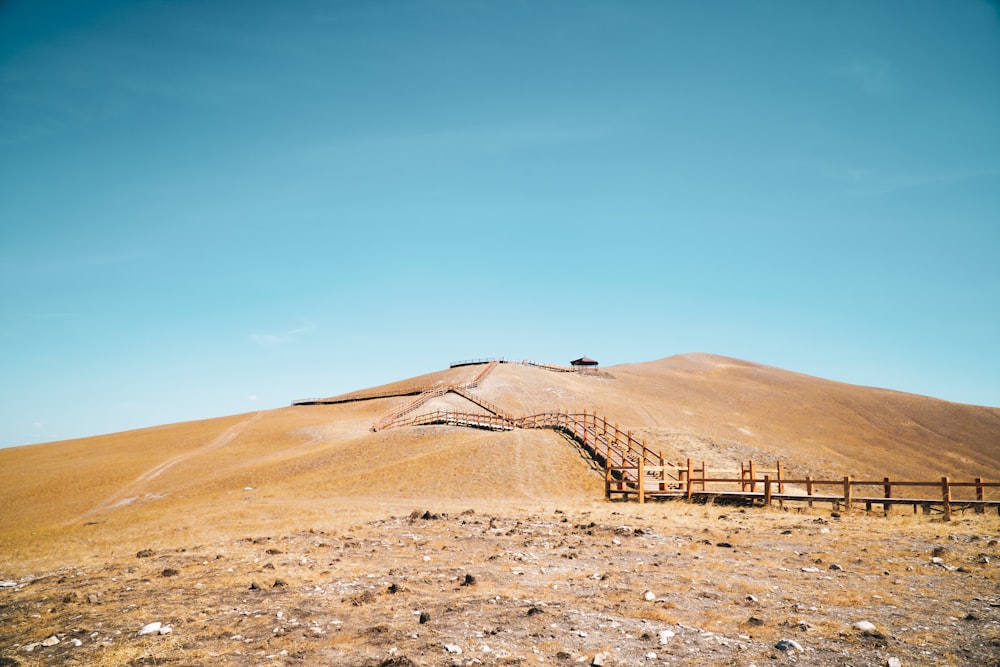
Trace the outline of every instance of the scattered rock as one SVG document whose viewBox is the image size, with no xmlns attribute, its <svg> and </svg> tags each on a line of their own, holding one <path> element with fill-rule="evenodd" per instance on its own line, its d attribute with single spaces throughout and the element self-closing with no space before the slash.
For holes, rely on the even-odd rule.
<svg viewBox="0 0 1000 667">
<path fill-rule="evenodd" d="M 803 567 L 802 566 L 801 571 L 807 573 L 819 573 L 821 570 L 818 568 L 810 566 L 806 566 L 808 567 Z"/>
<path fill-rule="evenodd" d="M 728 542 L 720 542 L 715 546 L 719 547 L 724 548 L 733 548 L 732 544 Z"/>
<path fill-rule="evenodd" d="M 804 648 L 797 642 L 793 640 L 783 639 L 774 644 L 776 649 L 783 651 L 787 651 L 791 650 L 804 651 Z"/>
<path fill-rule="evenodd" d="M 252 582 L 250 586 L 249 585 L 249 590 L 261 590 L 261 588 L 256 582 Z"/>
<path fill-rule="evenodd" d="M 539 614 L 543 614 L 544 610 L 534 606 L 533 606 L 528 609 L 527 614 L 529 616 L 533 616 Z"/>
<path fill-rule="evenodd" d="M 889 657 L 885 663 L 885 667 L 902 667 L 902 661 L 897 657 Z"/>
<path fill-rule="evenodd" d="M 379 667 L 417 667 L 413 661 L 404 656 L 393 656 L 379 663 Z"/>
<path fill-rule="evenodd" d="M 855 622 L 852 626 L 855 629 L 867 634 L 875 633 L 877 630 L 876 626 L 871 622 L 862 620 L 862 621 Z"/>
<path fill-rule="evenodd" d="M 419 615 L 419 624 L 425 624 L 430 621 L 431 615 L 427 612 L 421 612 Z"/>
<path fill-rule="evenodd" d="M 143 549 L 136 553 L 136 558 L 145 558 L 152 557 L 155 553 L 149 549 Z"/>
<path fill-rule="evenodd" d="M 476 584 L 476 579 L 472 574 L 466 573 L 463 580 L 460 586 L 471 586 Z"/>
<path fill-rule="evenodd" d="M 100 594 L 95 592 L 92 592 L 87 595 L 86 599 L 89 604 L 94 605 L 99 604 Z"/>
<path fill-rule="evenodd" d="M 445 644 L 444 647 L 447 652 L 454 654 L 462 654 L 462 651 L 461 647 L 455 644 Z"/>
<path fill-rule="evenodd" d="M 607 664 L 608 656 L 604 653 L 597 653 L 591 662 L 591 667 L 601 667 Z"/>
<path fill-rule="evenodd" d="M 137 636 L 141 636 L 154 634 L 158 634 L 163 626 L 162 627 L 162 622 L 153 622 L 146 625 L 141 629 L 137 632 Z"/>
<path fill-rule="evenodd" d="M 646 590 L 643 594 L 643 599 L 647 601 L 651 602 L 656 600 L 656 596 L 651 590 Z"/>
<path fill-rule="evenodd" d="M 669 640 L 675 636 L 674 632 L 670 630 L 661 630 L 658 636 L 660 645 L 665 645 L 669 643 Z"/>
<path fill-rule="evenodd" d="M 54 634 L 48 638 L 42 641 L 41 645 L 45 647 L 49 647 L 57 645 L 61 642 Z"/>
<path fill-rule="evenodd" d="M 272 589 L 273 588 L 287 587 L 287 583 L 283 580 L 279 578 L 280 579 L 276 579 L 272 585 Z"/>
<path fill-rule="evenodd" d="M 835 571 L 843 571 L 843 567 L 838 564 L 834 563 L 832 563 L 829 567 L 830 570 Z"/>
<path fill-rule="evenodd" d="M 161 576 L 165 577 L 169 577 L 179 575 L 179 570 L 172 568 L 166 568 L 161 572 Z"/>
</svg>

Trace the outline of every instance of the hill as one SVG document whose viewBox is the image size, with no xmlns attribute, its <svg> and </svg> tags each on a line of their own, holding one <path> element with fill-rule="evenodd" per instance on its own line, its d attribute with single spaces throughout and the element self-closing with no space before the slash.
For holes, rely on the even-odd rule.
<svg viewBox="0 0 1000 667">
<path fill-rule="evenodd" d="M 377 416 L 406 399 L 395 397 L 324 405 L 299 406 L 49 444 L 0 450 L 1 545 L 7 558 L 34 559 L 49 553 L 54 542 L 111 545 L 142 534 L 205 533 L 284 521 L 289 506 L 305 522 L 331 516 L 343 507 L 406 508 L 424 499 L 501 502 L 537 500 L 572 502 L 602 497 L 602 481 L 580 454 L 554 433 L 542 431 L 488 432 L 449 427 L 422 427 L 371 432 Z M 847 385 L 738 360 L 703 354 L 686 354 L 648 363 L 615 366 L 596 373 L 555 373 L 534 366 L 501 363 L 475 392 L 513 415 L 564 409 L 595 411 L 631 430 L 675 461 L 689 456 L 729 470 L 748 458 L 767 463 L 782 459 L 790 471 L 821 475 L 887 475 L 901 479 L 1000 477 L 1000 409 L 958 404 L 885 390 Z M 360 393 L 394 393 L 469 382 L 482 370 L 481 365 L 443 370 Z M 475 408 L 459 395 L 447 394 L 429 401 L 420 411 Z"/>
<path fill-rule="evenodd" d="M 989 664 L 999 643 L 1000 601 L 996 601 L 999 519 L 974 515 L 946 524 L 902 512 L 880 518 L 813 510 L 729 511 L 683 504 L 606 503 L 602 470 L 555 430 L 492 431 L 440 425 L 371 430 L 378 418 L 423 389 L 476 386 L 465 393 L 515 416 L 551 411 L 596 411 L 672 459 L 695 458 L 728 470 L 749 458 L 817 476 L 847 474 L 903 478 L 1000 477 L 1000 410 L 833 382 L 734 359 L 691 354 L 586 373 L 562 373 L 522 364 L 457 367 L 304 405 L 0 451 L 0 665 L 301 664 L 397 665 L 522 664 L 538 659 L 622 665 L 648 661 L 725 663 L 774 659 L 779 642 L 794 636 L 815 664 L 886 664 L 887 656 L 902 656 L 907 664 Z M 426 400 L 413 413 L 451 410 L 484 411 L 467 397 L 451 391 Z M 944 627 L 921 592 L 932 588 L 954 621 Z M 135 636 L 152 620 L 168 624 L 171 635 Z M 875 621 L 875 631 L 853 628 L 858 620 Z M 451 652 L 464 646 L 474 664 Z"/>
</svg>

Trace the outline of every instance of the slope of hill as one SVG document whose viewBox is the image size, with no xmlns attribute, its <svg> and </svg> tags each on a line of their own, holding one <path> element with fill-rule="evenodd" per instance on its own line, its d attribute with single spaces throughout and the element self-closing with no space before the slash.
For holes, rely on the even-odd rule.
<svg viewBox="0 0 1000 667">
<path fill-rule="evenodd" d="M 539 500 L 570 503 L 600 499 L 604 481 L 574 447 L 553 432 L 523 431 L 497 433 L 449 427 L 423 427 L 371 432 L 372 422 L 404 398 L 385 398 L 332 405 L 300 406 L 50 444 L 0 450 L 0 553 L 7 562 L 48 557 L 76 547 L 98 554 L 147 535 L 210 535 L 283 525 L 293 516 L 298 525 L 373 512 L 403 511 L 426 498 L 456 502 L 521 503 Z M 763 463 L 785 460 L 789 470 L 818 475 L 872 475 L 908 479 L 935 479 L 938 475 L 1000 477 L 1000 409 L 956 404 L 892 391 L 846 385 L 724 357 L 691 353 L 648 363 L 616 366 L 595 374 L 555 373 L 531 366 L 500 364 L 475 393 L 515 415 L 562 409 L 595 411 L 644 437 L 649 445 L 676 460 L 691 457 L 728 470 L 751 457 Z M 477 367 L 449 369 L 378 388 L 391 390 L 462 384 L 477 374 Z M 464 398 L 446 393 L 418 410 L 476 408 Z"/>
</svg>

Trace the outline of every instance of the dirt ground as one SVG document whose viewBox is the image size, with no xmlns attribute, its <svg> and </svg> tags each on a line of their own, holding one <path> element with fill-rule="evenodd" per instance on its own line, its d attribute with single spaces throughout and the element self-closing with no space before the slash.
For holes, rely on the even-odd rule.
<svg viewBox="0 0 1000 667">
<path fill-rule="evenodd" d="M 419 506 L 408 512 L 359 522 L 298 527 L 290 520 L 289 531 L 170 546 L 150 535 L 151 548 L 42 572 L 0 572 L 0 665 L 276 665 L 758 665 L 1000 665 L 1000 519 L 995 515 L 957 515 L 951 522 L 906 512 L 887 517 L 855 513 L 691 505 L 679 501 L 644 505 L 597 502 L 575 508 L 546 504 L 520 507 L 502 502 Z M 137 634 L 150 623 L 161 623 L 161 633 Z"/>
</svg>

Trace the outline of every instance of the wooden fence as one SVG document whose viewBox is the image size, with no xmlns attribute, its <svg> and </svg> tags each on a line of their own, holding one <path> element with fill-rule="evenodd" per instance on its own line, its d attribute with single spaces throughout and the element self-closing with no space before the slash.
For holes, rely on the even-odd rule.
<svg viewBox="0 0 1000 667">
<path fill-rule="evenodd" d="M 801 502 L 811 507 L 817 502 L 830 503 L 836 508 L 852 509 L 863 505 L 868 512 L 878 505 L 887 516 L 895 505 L 910 505 L 915 513 L 922 507 L 924 513 L 939 512 L 949 519 L 954 508 L 974 509 L 976 513 L 983 513 L 989 508 L 996 508 L 1000 514 L 1000 482 L 987 482 L 978 477 L 971 481 L 953 481 L 946 476 L 930 481 L 914 481 L 894 480 L 888 477 L 875 480 L 857 479 L 847 476 L 837 479 L 818 479 L 808 475 L 802 478 L 788 478 L 780 461 L 774 470 L 760 470 L 752 460 L 742 465 L 738 474 L 709 473 L 704 462 L 699 467 L 689 458 L 679 473 L 685 497 L 689 499 L 736 499 L 770 506 L 774 503 Z"/>
<path fill-rule="evenodd" d="M 578 444 L 605 469 L 605 494 L 610 498 L 612 494 L 635 495 L 641 504 L 652 494 L 679 495 L 683 493 L 679 467 L 665 460 L 663 454 L 650 449 L 630 431 L 624 431 L 604 418 L 594 413 L 549 412 L 515 418 L 498 410 L 493 414 L 472 413 L 452 411 L 439 411 L 408 417 L 399 416 L 380 426 L 380 429 L 424 425 L 442 425 L 461 426 L 499 431 L 504 430 L 545 428 L 559 431 Z"/>
<path fill-rule="evenodd" d="M 830 503 L 837 509 L 850 510 L 863 504 L 868 512 L 877 504 L 886 515 L 894 505 L 911 505 L 915 514 L 921 507 L 925 513 L 939 512 L 949 519 L 954 509 L 974 509 L 978 514 L 994 507 L 1000 514 L 1000 482 L 986 482 L 981 477 L 969 482 L 952 481 L 947 476 L 934 481 L 857 480 L 848 476 L 840 479 L 788 478 L 782 461 L 772 470 L 760 469 L 754 461 L 742 463 L 738 472 L 710 472 L 704 461 L 698 466 L 691 458 L 681 465 L 666 461 L 662 453 L 651 449 L 629 431 L 624 431 L 596 413 L 549 412 L 514 418 L 501 412 L 489 414 L 439 410 L 396 420 L 385 427 L 446 425 L 505 431 L 523 428 L 545 428 L 559 431 L 578 444 L 605 469 L 605 497 L 635 498 L 640 504 L 649 499 L 685 498 L 690 501 L 738 501 L 769 506 L 789 502 Z M 867 489 L 878 487 L 880 495 L 873 495 Z M 907 496 L 898 495 L 901 489 L 907 489 Z M 910 493 L 914 490 L 927 490 L 923 493 Z"/>
</svg>

